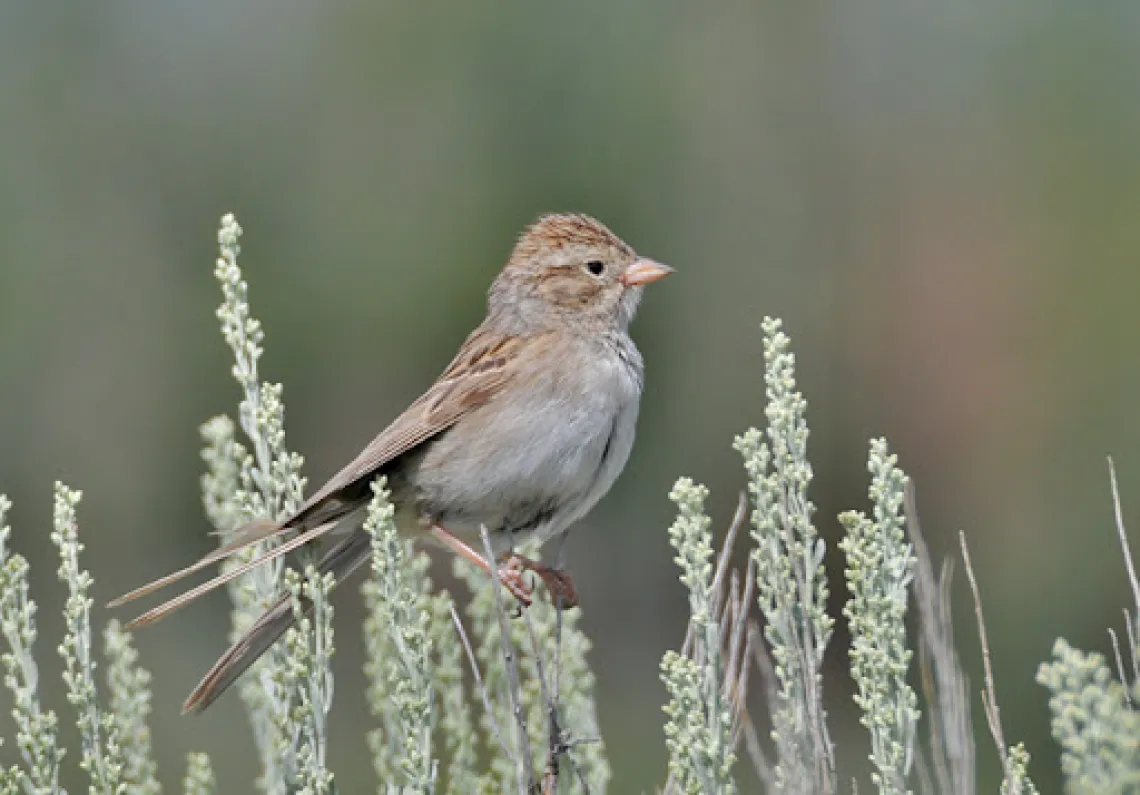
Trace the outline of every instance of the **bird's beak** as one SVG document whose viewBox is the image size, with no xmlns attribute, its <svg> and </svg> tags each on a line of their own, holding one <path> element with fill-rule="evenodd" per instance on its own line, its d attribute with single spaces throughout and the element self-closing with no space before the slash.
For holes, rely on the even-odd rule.
<svg viewBox="0 0 1140 795">
<path fill-rule="evenodd" d="M 640 258 L 631 265 L 622 278 L 623 285 L 634 286 L 648 284 L 658 280 L 672 273 L 674 269 L 670 267 L 652 260 Z"/>
</svg>

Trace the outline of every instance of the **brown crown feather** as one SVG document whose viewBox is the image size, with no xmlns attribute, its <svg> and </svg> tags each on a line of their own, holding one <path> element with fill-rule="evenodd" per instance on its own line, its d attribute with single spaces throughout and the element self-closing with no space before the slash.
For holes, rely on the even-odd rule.
<svg viewBox="0 0 1140 795">
<path fill-rule="evenodd" d="M 544 214 L 523 232 L 511 255 L 509 266 L 518 265 L 534 259 L 540 253 L 568 245 L 591 246 L 616 249 L 626 256 L 634 256 L 633 249 L 599 221 L 584 213 Z"/>
</svg>

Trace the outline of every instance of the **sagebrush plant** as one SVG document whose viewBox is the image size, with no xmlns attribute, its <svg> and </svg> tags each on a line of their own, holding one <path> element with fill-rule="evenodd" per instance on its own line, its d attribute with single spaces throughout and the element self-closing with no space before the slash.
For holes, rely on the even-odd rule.
<svg viewBox="0 0 1140 795">
<path fill-rule="evenodd" d="M 430 613 L 424 601 L 430 594 L 424 561 L 415 559 L 413 551 L 398 534 L 394 518 L 395 511 L 381 480 L 373 484 L 374 497 L 369 505 L 364 526 L 371 539 L 371 563 L 374 576 L 365 583 L 364 592 L 369 614 L 367 630 L 368 645 L 369 700 L 373 715 L 381 719 L 381 727 L 368 736 L 377 773 L 383 781 L 399 781 L 414 791 L 431 791 L 438 776 L 438 764 L 433 755 L 432 730 L 435 723 L 432 672 L 432 643 L 429 631 Z"/>
<path fill-rule="evenodd" d="M 796 390 L 795 360 L 779 320 L 763 320 L 767 428 L 745 431 L 734 443 L 744 460 L 748 491 L 719 546 L 704 506 L 709 489 L 682 477 L 670 493 L 679 513 L 668 534 L 689 599 L 690 621 L 679 649 L 665 653 L 659 670 L 667 695 L 664 739 L 670 760 L 663 793 L 725 795 L 741 791 L 734 775 L 738 756 L 748 758 L 765 792 L 812 795 L 856 789 L 840 783 L 827 724 L 822 666 L 835 625 L 827 610 L 826 545 L 815 526 L 805 397 Z M 364 581 L 367 698 L 377 725 L 367 738 L 382 794 L 604 793 L 611 767 L 598 728 L 594 674 L 579 609 L 563 610 L 542 599 L 517 611 L 497 581 L 463 560 L 454 562 L 455 576 L 472 594 L 463 607 L 430 580 L 426 553 L 398 535 L 383 481 L 377 481 L 365 524 L 371 539 L 371 571 Z M 970 689 L 953 644 L 948 562 L 936 569 L 919 529 L 912 488 L 884 440 L 877 439 L 868 456 L 870 511 L 840 515 L 849 598 L 843 611 L 851 630 L 850 668 L 868 737 L 877 792 L 970 795 L 977 791 Z M 277 559 L 235 580 L 230 587 L 235 638 L 283 592 L 290 598 L 297 623 L 238 683 L 261 761 L 255 787 L 269 795 L 334 793 L 338 784 L 327 766 L 328 714 L 333 705 L 333 581 L 302 553 L 292 569 Z M 56 484 L 53 539 L 60 554 L 59 576 L 68 590 L 61 653 L 66 694 L 82 745 L 76 757 L 90 793 L 161 793 L 149 730 L 150 675 L 116 619 L 105 624 L 102 662 L 93 643 L 91 575 L 81 567 L 78 491 Z M 261 381 L 258 369 L 265 333 L 250 311 L 247 283 L 238 264 L 241 227 L 228 215 L 222 220 L 215 274 L 224 296 L 218 314 L 241 393 L 236 422 L 223 414 L 202 425 L 204 514 L 223 540 L 249 520 L 289 514 L 304 497 L 303 458 L 286 447 L 281 385 Z M 1140 589 L 1121 516 L 1115 471 L 1109 468 L 1119 536 L 1135 604 L 1126 608 L 1123 637 L 1110 630 L 1113 657 L 1076 650 L 1061 638 L 1037 679 L 1047 689 L 1069 793 L 1140 793 Z M 9 549 L 8 499 L 0 494 L 0 628 L 5 685 L 12 693 L 16 764 L 0 769 L 0 795 L 63 793 L 57 715 L 41 705 L 34 602 L 28 596 L 29 563 Z M 962 558 L 974 598 L 985 672 L 982 711 L 1002 762 L 1002 794 L 1035 794 L 1025 746 L 1005 742 L 990 664 L 979 590 L 962 536 Z M 206 754 L 190 752 L 179 790 L 190 795 L 249 789 L 218 784 Z M 767 713 L 767 738 L 747 710 L 749 681 L 758 678 Z M 731 552 L 750 516 L 752 544 L 743 569 L 733 569 Z M 918 634 L 908 639 L 905 621 L 914 595 Z M 242 565 L 267 549 L 261 545 L 225 565 Z M 922 710 L 911 680 L 921 682 Z M 96 674 L 104 665 L 103 699 Z"/>
<path fill-rule="evenodd" d="M 285 446 L 283 391 L 281 384 L 261 382 L 258 367 L 265 335 L 260 322 L 251 315 L 247 284 L 238 263 L 242 230 L 232 215 L 223 217 L 218 234 L 219 253 L 214 272 L 224 298 L 217 311 L 223 337 L 235 357 L 232 373 L 242 392 L 237 419 L 250 444 L 251 452 L 232 438 L 233 421 L 215 418 L 201 429 L 208 446 L 204 455 L 212 467 L 204 484 L 206 506 L 216 519 L 215 527 L 223 541 L 245 522 L 258 518 L 276 519 L 294 512 L 303 499 L 305 481 L 300 472 L 304 460 Z M 290 661 L 288 651 L 309 646 L 298 639 L 298 632 L 308 627 L 296 626 L 287 632 L 284 641 L 273 646 L 239 683 L 262 763 L 260 788 L 271 793 L 310 788 L 315 793 L 326 792 L 332 778 L 322 768 L 323 748 L 316 754 L 304 738 L 323 737 L 326 713 L 299 704 L 305 684 L 320 688 L 320 679 L 331 689 L 331 671 L 313 670 L 308 661 Z M 233 582 L 229 589 L 234 602 L 231 641 L 240 637 L 285 587 L 283 562 L 279 557 Z M 244 565 L 280 542 L 270 539 L 229 558 L 226 568 Z M 316 624 L 313 631 L 330 636 L 311 642 L 331 650 L 331 624 Z M 211 436 L 229 431 L 230 438 Z M 293 581 L 294 605 L 298 595 Z M 313 681 L 302 682 L 307 672 Z M 306 748 L 304 760 L 297 756 Z"/>
<path fill-rule="evenodd" d="M 796 389 L 794 356 L 790 351 L 790 342 L 778 321 L 767 317 L 763 324 L 768 433 L 753 428 L 736 438 L 734 445 L 743 457 L 753 504 L 752 559 L 757 571 L 759 602 L 778 686 L 768 704 L 776 750 L 773 787 L 780 791 L 809 793 L 832 792 L 836 786 L 835 761 L 823 704 L 822 664 L 835 620 L 825 612 L 829 591 L 824 565 L 825 545 L 814 525 L 815 507 L 806 494 L 813 475 L 807 452 L 806 400 Z"/>
<path fill-rule="evenodd" d="M 919 717 L 916 695 L 906 680 L 912 654 L 907 643 L 905 619 L 916 561 L 911 546 L 906 542 L 902 512 L 906 476 L 896 467 L 897 458 L 888 454 L 885 439 L 872 440 L 868 468 L 872 476 L 870 496 L 874 504 L 874 520 L 855 510 L 839 517 L 847 533 L 839 545 L 846 555 L 846 579 L 852 596 L 844 611 L 849 623 L 852 639 L 850 665 L 857 689 L 855 699 L 862 712 L 862 723 L 870 732 L 874 782 L 883 793 L 899 795 L 907 789 L 906 782 L 914 759 L 916 726 Z"/>
</svg>

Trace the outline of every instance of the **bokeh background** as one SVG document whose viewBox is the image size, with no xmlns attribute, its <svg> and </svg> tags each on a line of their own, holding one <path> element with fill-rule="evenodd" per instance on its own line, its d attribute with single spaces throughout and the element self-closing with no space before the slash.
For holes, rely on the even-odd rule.
<svg viewBox="0 0 1140 795">
<path fill-rule="evenodd" d="M 603 729 L 615 766 L 614 793 L 640 793 L 664 778 L 659 656 L 681 640 L 685 603 L 666 540 L 672 480 L 687 473 L 712 487 L 711 509 L 722 527 L 744 482 L 732 435 L 763 420 L 761 316 L 782 316 L 792 337 L 809 406 L 819 528 L 834 543 L 839 510 L 865 507 L 867 439 L 885 434 L 917 484 L 924 526 L 938 555 L 953 554 L 959 529 L 969 536 L 987 611 L 1006 736 L 1027 741 L 1042 791 L 1059 790 L 1045 694 L 1032 680 L 1056 635 L 1103 651 L 1129 597 L 1111 516 L 1105 454 L 1117 456 L 1128 522 L 1140 526 L 1140 311 L 1140 47 L 1140 5 L 1133 3 L 824 3 L 489 0 L 477 3 L 117 0 L 89 4 L 0 2 L 0 490 L 13 498 L 14 545 L 33 561 L 44 688 L 55 688 L 61 595 L 49 533 L 53 479 L 85 490 L 80 516 L 102 624 L 106 598 L 188 561 L 210 545 L 199 503 L 198 423 L 237 404 L 227 353 L 212 317 L 219 295 L 212 276 L 218 216 L 233 210 L 246 230 L 243 263 L 268 334 L 264 376 L 284 382 L 290 446 L 306 454 L 309 478 L 324 479 L 428 384 L 483 313 L 483 295 L 521 227 L 543 210 L 572 209 L 597 214 L 642 252 L 676 266 L 678 274 L 650 290 L 635 329 L 649 368 L 638 443 L 624 477 L 568 545 L 595 647 Z M 225 643 L 227 601 L 220 595 L 137 637 L 157 687 L 153 730 L 165 781 L 174 786 L 189 748 L 212 753 L 224 792 L 246 792 L 257 770 L 237 698 L 194 720 L 178 716 L 180 699 Z M 373 789 L 364 736 L 358 589 L 340 593 L 332 761 L 344 793 Z M 832 648 L 827 694 L 846 771 L 862 772 L 866 743 L 855 725 L 841 635 Z M 977 639 L 965 600 L 958 599 L 960 648 L 978 682 Z M 984 788 L 996 786 L 996 758 L 976 712 Z"/>
</svg>

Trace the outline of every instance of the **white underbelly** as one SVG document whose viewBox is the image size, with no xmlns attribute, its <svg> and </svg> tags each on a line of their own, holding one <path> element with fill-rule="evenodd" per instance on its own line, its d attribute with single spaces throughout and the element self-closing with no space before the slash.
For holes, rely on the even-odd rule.
<svg viewBox="0 0 1140 795">
<path fill-rule="evenodd" d="M 416 485 L 425 512 L 434 513 L 455 532 L 476 535 L 481 524 L 490 530 L 519 531 L 533 519 L 535 525 L 524 529 L 544 542 L 586 514 L 611 487 L 624 466 L 632 448 L 638 408 L 636 391 L 631 383 L 632 398 L 616 389 L 600 390 L 591 395 L 542 396 L 489 405 L 477 411 L 430 446 L 417 470 Z"/>
</svg>

